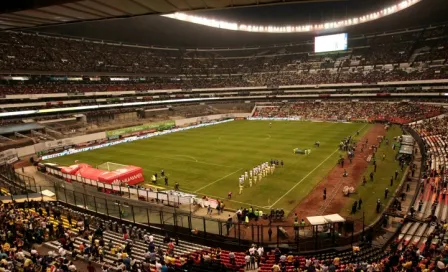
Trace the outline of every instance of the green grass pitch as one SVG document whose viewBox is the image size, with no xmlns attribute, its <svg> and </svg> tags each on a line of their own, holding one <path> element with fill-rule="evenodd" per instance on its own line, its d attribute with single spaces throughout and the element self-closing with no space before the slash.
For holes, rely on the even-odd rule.
<svg viewBox="0 0 448 272">
<path fill-rule="evenodd" d="M 140 166 L 144 169 L 145 178 L 149 183 L 151 175 L 164 169 L 169 178 L 169 188 L 173 186 L 175 182 L 179 182 L 181 191 L 212 197 L 225 199 L 229 191 L 233 192 L 232 200 L 226 202 L 226 207 L 235 208 L 251 205 L 260 209 L 282 208 L 288 213 L 309 193 L 316 184 L 320 182 L 335 165 L 340 153 L 337 149 L 339 142 L 346 136 L 353 135 L 360 129 L 362 134 L 369 130 L 370 124 L 354 123 L 321 123 L 290 121 L 273 121 L 271 129 L 268 121 L 236 121 L 227 123 L 184 131 L 76 154 L 48 160 L 61 165 L 72 165 L 76 160 L 96 166 L 106 162 Z M 283 160 L 285 164 L 284 168 L 278 168 L 273 175 L 269 175 L 252 187 L 248 189 L 248 181 L 242 194 L 238 195 L 238 178 L 243 172 L 271 159 Z M 293 148 L 311 148 L 311 155 L 293 154 Z M 320 148 L 313 148 L 314 141 L 320 141 Z M 158 185 L 164 187 L 163 181 L 159 179 Z"/>
</svg>

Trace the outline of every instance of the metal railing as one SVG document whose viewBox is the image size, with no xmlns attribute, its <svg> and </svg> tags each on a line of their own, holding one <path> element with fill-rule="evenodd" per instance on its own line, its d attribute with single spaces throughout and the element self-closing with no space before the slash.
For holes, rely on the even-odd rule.
<svg viewBox="0 0 448 272">
<path fill-rule="evenodd" d="M 24 201 L 40 195 L 43 201 L 42 194 L 37 194 L 45 190 L 53 191 L 55 195 L 54 200 L 63 205 L 109 220 L 118 221 L 127 224 L 136 224 L 156 230 L 163 234 L 167 232 L 175 236 L 199 240 L 204 243 L 217 243 L 231 245 L 245 246 L 255 243 L 266 246 L 286 247 L 296 251 L 308 251 L 330 247 L 347 245 L 357 241 L 359 237 L 345 224 L 330 224 L 318 226 L 305 225 L 297 228 L 284 221 L 268 224 L 253 220 L 246 224 L 242 222 L 221 220 L 198 215 L 172 207 L 150 203 L 132 199 L 127 199 L 117 195 L 106 194 L 101 192 L 93 193 L 86 193 L 81 190 L 73 190 L 67 189 L 63 182 L 49 186 L 42 186 L 36 185 L 34 178 L 25 176 L 9 168 L 1 167 L 0 185 L 13 193 L 9 198 L 16 201 Z M 362 218 L 358 218 L 348 225 L 362 224 Z"/>
</svg>

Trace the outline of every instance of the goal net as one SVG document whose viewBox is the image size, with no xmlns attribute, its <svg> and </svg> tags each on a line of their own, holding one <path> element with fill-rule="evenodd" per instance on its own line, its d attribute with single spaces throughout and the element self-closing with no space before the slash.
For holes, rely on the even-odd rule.
<svg viewBox="0 0 448 272">
<path fill-rule="evenodd" d="M 97 168 L 102 170 L 113 171 L 122 168 L 126 167 L 128 165 L 125 165 L 117 163 L 109 162 L 105 162 L 105 163 L 98 165 Z"/>
</svg>

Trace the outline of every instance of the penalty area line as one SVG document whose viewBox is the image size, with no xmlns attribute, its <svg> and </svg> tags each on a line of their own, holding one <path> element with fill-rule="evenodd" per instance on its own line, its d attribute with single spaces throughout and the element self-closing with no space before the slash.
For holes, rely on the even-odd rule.
<svg viewBox="0 0 448 272">
<path fill-rule="evenodd" d="M 194 157 L 186 155 L 172 155 L 175 157 L 183 157 L 192 159 L 194 162 L 198 162 L 198 160 Z"/>
<path fill-rule="evenodd" d="M 200 188 L 193 192 L 196 193 L 216 183 L 236 173 L 237 172 L 242 170 L 244 168 L 241 168 L 227 175 L 212 182 L 211 182 L 208 184 Z"/>
</svg>

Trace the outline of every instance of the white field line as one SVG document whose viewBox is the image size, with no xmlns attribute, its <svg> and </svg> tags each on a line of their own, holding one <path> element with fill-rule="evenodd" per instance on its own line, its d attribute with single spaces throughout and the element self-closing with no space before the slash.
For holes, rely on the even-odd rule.
<svg viewBox="0 0 448 272">
<path fill-rule="evenodd" d="M 214 166 L 230 168 L 232 166 L 218 164 L 210 163 L 200 161 L 184 160 L 186 159 L 177 158 L 174 156 L 169 156 L 165 157 L 161 156 L 151 156 L 150 154 L 150 157 L 155 158 L 171 160 L 183 161 L 184 162 L 189 162 L 201 164 Z"/>
<path fill-rule="evenodd" d="M 335 154 L 335 153 L 339 151 L 339 147 L 318 165 L 305 176 L 291 188 L 284 194 L 271 205 L 270 208 L 271 208 L 287 195 L 292 191 L 300 184 L 310 175 L 315 171 L 323 164 Z"/>
<path fill-rule="evenodd" d="M 211 182 L 208 184 L 200 188 L 193 192 L 196 193 L 216 183 L 236 173 L 237 172 L 242 170 L 244 168 L 241 168 L 227 175 L 212 182 Z"/>
<path fill-rule="evenodd" d="M 184 155 L 173 155 L 173 157 L 182 157 L 189 158 L 195 161 L 195 162 L 199 162 L 198 161 L 195 157 Z"/>
<path fill-rule="evenodd" d="M 271 208 L 292 191 L 300 184 L 310 175 L 315 171 L 323 164 L 329 159 L 337 152 L 339 151 L 339 147 L 318 165 L 312 170 L 304 177 L 299 181 L 290 189 L 278 199 L 268 208 Z M 367 125 L 366 123 L 359 131 L 363 130 Z"/>
</svg>

